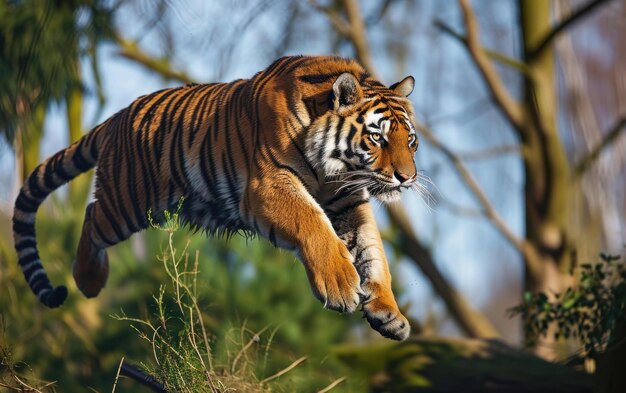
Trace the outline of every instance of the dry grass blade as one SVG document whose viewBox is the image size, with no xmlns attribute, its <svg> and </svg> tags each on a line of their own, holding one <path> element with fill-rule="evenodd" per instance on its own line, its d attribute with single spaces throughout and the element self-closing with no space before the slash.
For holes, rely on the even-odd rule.
<svg viewBox="0 0 626 393">
<path fill-rule="evenodd" d="M 124 361 L 124 357 L 122 357 L 118 367 L 114 382 L 114 384 L 112 388 L 112 393 L 114 393 L 116 389 L 117 384 L 119 379 L 121 369 Z"/>
<path fill-rule="evenodd" d="M 259 337 L 263 332 L 269 328 L 269 326 L 266 326 L 261 330 L 252 336 L 252 337 L 248 342 L 237 354 L 231 366 L 231 373 L 235 373 L 237 363 L 241 357 L 249 347 L 253 345 L 254 343 L 259 341 Z"/>
<path fill-rule="evenodd" d="M 307 360 L 307 356 L 303 356 L 295 361 L 290 365 L 284 369 L 273 375 L 260 381 L 261 385 L 279 377 L 287 373 L 296 367 L 300 364 Z"/>
<path fill-rule="evenodd" d="M 325 393 L 329 391 L 340 384 L 344 382 L 347 378 L 345 377 L 341 377 L 334 381 L 330 384 L 324 388 L 318 391 L 317 393 Z"/>
</svg>

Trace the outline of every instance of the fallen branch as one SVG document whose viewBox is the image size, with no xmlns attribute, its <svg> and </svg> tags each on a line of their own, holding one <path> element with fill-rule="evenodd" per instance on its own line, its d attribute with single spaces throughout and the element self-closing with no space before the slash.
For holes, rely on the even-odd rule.
<svg viewBox="0 0 626 393">
<path fill-rule="evenodd" d="M 123 359 L 121 363 L 121 368 L 119 371 L 119 375 L 122 375 L 134 380 L 156 392 L 164 393 L 167 392 L 163 384 L 157 380 L 153 377 L 147 374 L 142 370 L 138 367 L 128 363 L 127 364 Z"/>
</svg>

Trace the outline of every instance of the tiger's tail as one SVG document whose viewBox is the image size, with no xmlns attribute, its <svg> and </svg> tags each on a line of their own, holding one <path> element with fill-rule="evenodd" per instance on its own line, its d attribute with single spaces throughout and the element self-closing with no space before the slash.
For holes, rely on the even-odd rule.
<svg viewBox="0 0 626 393">
<path fill-rule="evenodd" d="M 55 308 L 63 304 L 67 296 L 67 289 L 64 285 L 53 288 L 38 254 L 35 229 L 35 223 L 36 213 L 40 205 L 51 192 L 96 165 L 102 132 L 108 122 L 105 122 L 68 147 L 58 152 L 38 166 L 25 181 L 16 200 L 13 218 L 13 235 L 19 263 L 25 278 L 32 291 L 46 307 Z"/>
</svg>

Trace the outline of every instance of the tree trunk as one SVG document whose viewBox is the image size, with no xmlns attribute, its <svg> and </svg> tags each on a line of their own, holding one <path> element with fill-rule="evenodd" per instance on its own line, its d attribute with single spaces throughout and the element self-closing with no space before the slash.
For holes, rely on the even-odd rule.
<svg viewBox="0 0 626 393">
<path fill-rule="evenodd" d="M 68 125 L 68 130 L 69 142 L 72 143 L 84 136 L 82 124 L 82 100 L 83 96 L 82 91 L 78 88 L 73 88 L 66 96 L 66 114 Z M 91 183 L 92 175 L 92 171 L 78 177 L 69 183 L 69 201 L 73 206 L 84 207 L 87 201 Z"/>
<path fill-rule="evenodd" d="M 40 105 L 34 109 L 33 112 L 24 129 L 18 131 L 16 141 L 16 157 L 19 180 L 21 185 L 40 163 L 40 152 L 41 140 L 43 136 L 43 129 L 46 112 L 44 105 Z"/>
</svg>

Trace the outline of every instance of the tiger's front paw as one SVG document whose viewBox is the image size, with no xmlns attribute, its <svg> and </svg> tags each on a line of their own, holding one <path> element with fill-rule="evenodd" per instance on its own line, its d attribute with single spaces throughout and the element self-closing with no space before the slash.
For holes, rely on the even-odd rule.
<svg viewBox="0 0 626 393">
<path fill-rule="evenodd" d="M 350 313 L 355 311 L 360 302 L 360 297 L 363 293 L 360 286 L 360 278 L 351 260 L 350 254 L 345 249 L 345 253 L 340 251 L 333 256 L 328 257 L 325 262 L 321 264 L 317 264 L 307 271 L 313 293 L 324 305 L 324 307 L 343 313 Z"/>
<path fill-rule="evenodd" d="M 382 297 L 364 301 L 363 306 L 364 315 L 372 328 L 379 332 L 383 337 L 401 341 L 407 339 L 410 333 L 410 325 L 408 321 L 400 312 L 395 304 L 395 301 L 389 301 Z"/>
</svg>

